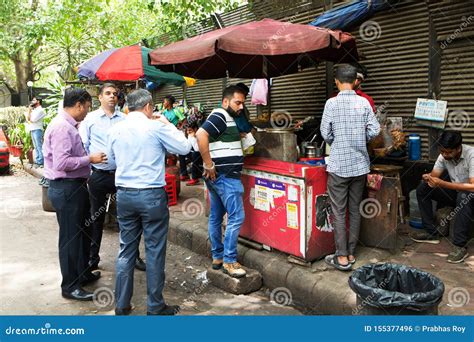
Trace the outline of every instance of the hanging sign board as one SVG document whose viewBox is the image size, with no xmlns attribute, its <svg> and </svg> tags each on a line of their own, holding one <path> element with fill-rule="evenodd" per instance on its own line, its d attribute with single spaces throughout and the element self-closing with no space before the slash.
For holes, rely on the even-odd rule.
<svg viewBox="0 0 474 342">
<path fill-rule="evenodd" d="M 446 119 L 447 111 L 447 101 L 428 99 L 418 98 L 414 115 L 415 119 L 431 121 L 444 123 Z"/>
</svg>

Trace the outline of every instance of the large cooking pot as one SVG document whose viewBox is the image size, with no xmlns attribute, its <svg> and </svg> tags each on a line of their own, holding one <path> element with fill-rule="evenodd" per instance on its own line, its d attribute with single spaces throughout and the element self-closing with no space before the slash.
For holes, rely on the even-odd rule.
<svg viewBox="0 0 474 342">
<path fill-rule="evenodd" d="M 280 129 L 274 128 L 269 128 L 256 132 L 255 137 L 257 142 L 254 149 L 254 156 L 289 162 L 297 162 L 299 155 L 297 143 L 297 138 L 295 134 L 295 129 L 291 128 L 284 128 Z"/>
</svg>

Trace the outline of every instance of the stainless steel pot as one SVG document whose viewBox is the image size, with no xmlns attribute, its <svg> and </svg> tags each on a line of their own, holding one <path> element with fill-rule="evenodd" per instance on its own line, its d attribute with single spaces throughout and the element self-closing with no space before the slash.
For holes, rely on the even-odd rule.
<svg viewBox="0 0 474 342">
<path fill-rule="evenodd" d="M 324 156 L 324 152 L 323 149 L 317 146 L 316 143 L 306 142 L 304 142 L 303 145 L 303 152 L 305 157 L 308 158 L 319 158 Z"/>
<path fill-rule="evenodd" d="M 291 128 L 278 129 L 268 128 L 263 131 L 256 132 L 255 137 L 257 142 L 254 148 L 254 156 L 259 157 L 263 157 L 281 161 L 294 162 L 298 161 L 298 154 L 297 137 L 294 133 L 295 130 Z"/>
</svg>

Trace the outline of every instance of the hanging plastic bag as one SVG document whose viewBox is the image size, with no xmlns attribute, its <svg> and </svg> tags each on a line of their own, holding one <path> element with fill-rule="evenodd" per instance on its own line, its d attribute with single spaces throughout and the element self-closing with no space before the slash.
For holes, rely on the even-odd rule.
<svg viewBox="0 0 474 342">
<path fill-rule="evenodd" d="M 252 86 L 252 94 L 251 103 L 252 105 L 256 105 L 260 104 L 263 105 L 267 105 L 268 87 L 268 83 L 267 79 L 257 79 L 253 81 Z"/>
</svg>

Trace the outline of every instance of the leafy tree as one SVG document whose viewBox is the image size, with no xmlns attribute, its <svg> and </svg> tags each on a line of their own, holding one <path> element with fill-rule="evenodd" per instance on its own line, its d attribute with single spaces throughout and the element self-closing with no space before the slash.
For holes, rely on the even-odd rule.
<svg viewBox="0 0 474 342">
<path fill-rule="evenodd" d="M 34 56 L 43 43 L 43 37 L 45 33 L 45 29 L 44 20 L 38 16 L 39 0 L 32 0 L 28 2 L 16 0 L 0 0 L 0 59 L 10 61 L 14 66 L 16 77 L 16 87 L 18 91 L 26 89 L 28 80 L 33 80 L 35 72 L 34 63 Z"/>
<path fill-rule="evenodd" d="M 63 81 L 75 79 L 75 68 L 82 62 L 100 52 L 115 47 L 120 47 L 142 42 L 152 48 L 163 44 L 164 41 L 177 40 L 199 34 L 202 27 L 197 24 L 215 12 L 227 10 L 236 6 L 240 0 L 80 0 L 0 0 L 0 66 L 5 69 L 0 72 L 0 76 L 9 80 L 14 66 L 16 77 L 16 89 L 20 91 L 26 89 L 27 80 L 37 81 L 48 68 L 54 67 Z"/>
</svg>

